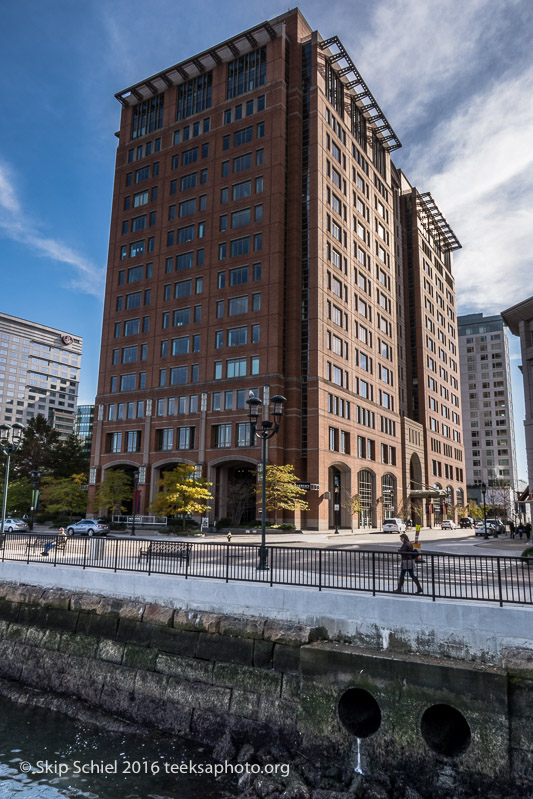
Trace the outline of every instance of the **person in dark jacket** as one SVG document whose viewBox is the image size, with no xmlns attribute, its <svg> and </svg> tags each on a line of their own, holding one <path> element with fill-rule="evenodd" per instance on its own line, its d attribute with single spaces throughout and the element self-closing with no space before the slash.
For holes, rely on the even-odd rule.
<svg viewBox="0 0 533 799">
<path fill-rule="evenodd" d="M 394 592 L 398 593 L 402 592 L 405 576 L 408 574 L 417 587 L 417 594 L 423 593 L 422 587 L 415 573 L 415 560 L 416 554 L 412 544 L 407 536 L 404 532 L 400 537 L 402 543 L 398 551 L 402 555 L 401 563 L 401 567 L 398 585 Z"/>
</svg>

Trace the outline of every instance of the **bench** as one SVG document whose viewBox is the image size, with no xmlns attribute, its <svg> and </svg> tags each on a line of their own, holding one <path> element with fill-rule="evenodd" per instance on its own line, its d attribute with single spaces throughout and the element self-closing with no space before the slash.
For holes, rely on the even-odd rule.
<svg viewBox="0 0 533 799">
<path fill-rule="evenodd" d="M 183 559 L 188 563 L 192 549 L 192 544 L 184 542 L 174 542 L 152 541 L 147 548 L 139 550 L 138 563 L 140 563 L 143 558 L 150 559 L 165 557 Z"/>
<path fill-rule="evenodd" d="M 64 551 L 68 540 L 65 536 L 56 536 L 58 537 L 42 535 L 40 536 L 36 536 L 32 539 L 30 538 L 26 546 L 26 551 L 28 552 L 32 549 L 38 548 L 43 552 L 45 545 L 51 542 L 55 543 L 57 550 Z"/>
</svg>

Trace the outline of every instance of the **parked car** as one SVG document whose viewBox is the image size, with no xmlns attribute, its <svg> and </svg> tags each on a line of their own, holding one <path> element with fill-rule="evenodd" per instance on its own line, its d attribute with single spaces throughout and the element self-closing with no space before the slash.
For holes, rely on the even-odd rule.
<svg viewBox="0 0 533 799">
<path fill-rule="evenodd" d="M 5 519 L 4 532 L 12 533 L 13 532 L 24 532 L 29 530 L 29 526 L 24 520 L 14 517 L 10 517 Z"/>
<path fill-rule="evenodd" d="M 456 525 L 454 521 L 452 520 L 443 520 L 441 524 L 441 529 L 455 529 Z"/>
<path fill-rule="evenodd" d="M 470 529 L 474 527 L 475 527 L 474 521 L 472 517 L 463 517 L 459 519 L 459 524 L 460 528 L 466 529 Z"/>
<path fill-rule="evenodd" d="M 506 529 L 505 530 L 505 525 L 500 519 L 492 518 L 487 518 L 487 523 L 489 523 L 494 526 L 497 530 L 499 534 L 504 533 L 505 533 Z"/>
<path fill-rule="evenodd" d="M 406 523 L 402 519 L 398 518 L 390 518 L 383 521 L 383 532 L 386 533 L 398 532 L 398 533 L 406 531 Z"/>
<path fill-rule="evenodd" d="M 492 523 L 487 520 L 486 529 L 488 535 L 493 537 L 497 537 L 499 532 L 496 526 Z M 476 536 L 485 536 L 485 524 L 483 520 L 476 524 L 475 533 Z"/>
<path fill-rule="evenodd" d="M 87 535 L 91 537 L 97 535 L 106 536 L 109 532 L 109 526 L 104 520 L 86 519 L 79 520 L 80 521 L 68 526 L 66 532 L 69 537 L 79 534 L 80 535 Z"/>
</svg>

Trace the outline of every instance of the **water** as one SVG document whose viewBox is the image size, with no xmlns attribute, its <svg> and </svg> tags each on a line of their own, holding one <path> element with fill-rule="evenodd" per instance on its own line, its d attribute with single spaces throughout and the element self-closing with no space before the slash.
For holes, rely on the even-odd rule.
<svg viewBox="0 0 533 799">
<path fill-rule="evenodd" d="M 236 777 L 218 776 L 207 772 L 222 767 L 210 759 L 208 749 L 174 738 L 160 736 L 154 733 L 147 736 L 109 732 L 86 724 L 79 724 L 68 718 L 44 709 L 18 705 L 0 698 L 0 797 L 13 797 L 23 799 L 59 799 L 66 796 L 81 799 L 214 799 L 224 796 L 236 796 Z M 203 766 L 204 773 L 186 773 L 190 765 L 200 771 Z"/>
</svg>

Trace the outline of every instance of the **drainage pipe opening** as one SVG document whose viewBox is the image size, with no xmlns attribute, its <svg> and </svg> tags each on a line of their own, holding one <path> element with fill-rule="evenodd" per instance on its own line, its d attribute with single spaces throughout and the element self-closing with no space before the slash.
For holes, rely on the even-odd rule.
<svg viewBox="0 0 533 799">
<path fill-rule="evenodd" d="M 375 733 L 379 728 L 381 724 L 381 712 L 378 703 L 368 691 L 358 688 L 350 688 L 341 695 L 338 705 L 338 710 L 340 721 L 347 730 L 358 738 L 365 738 Z"/>
</svg>

